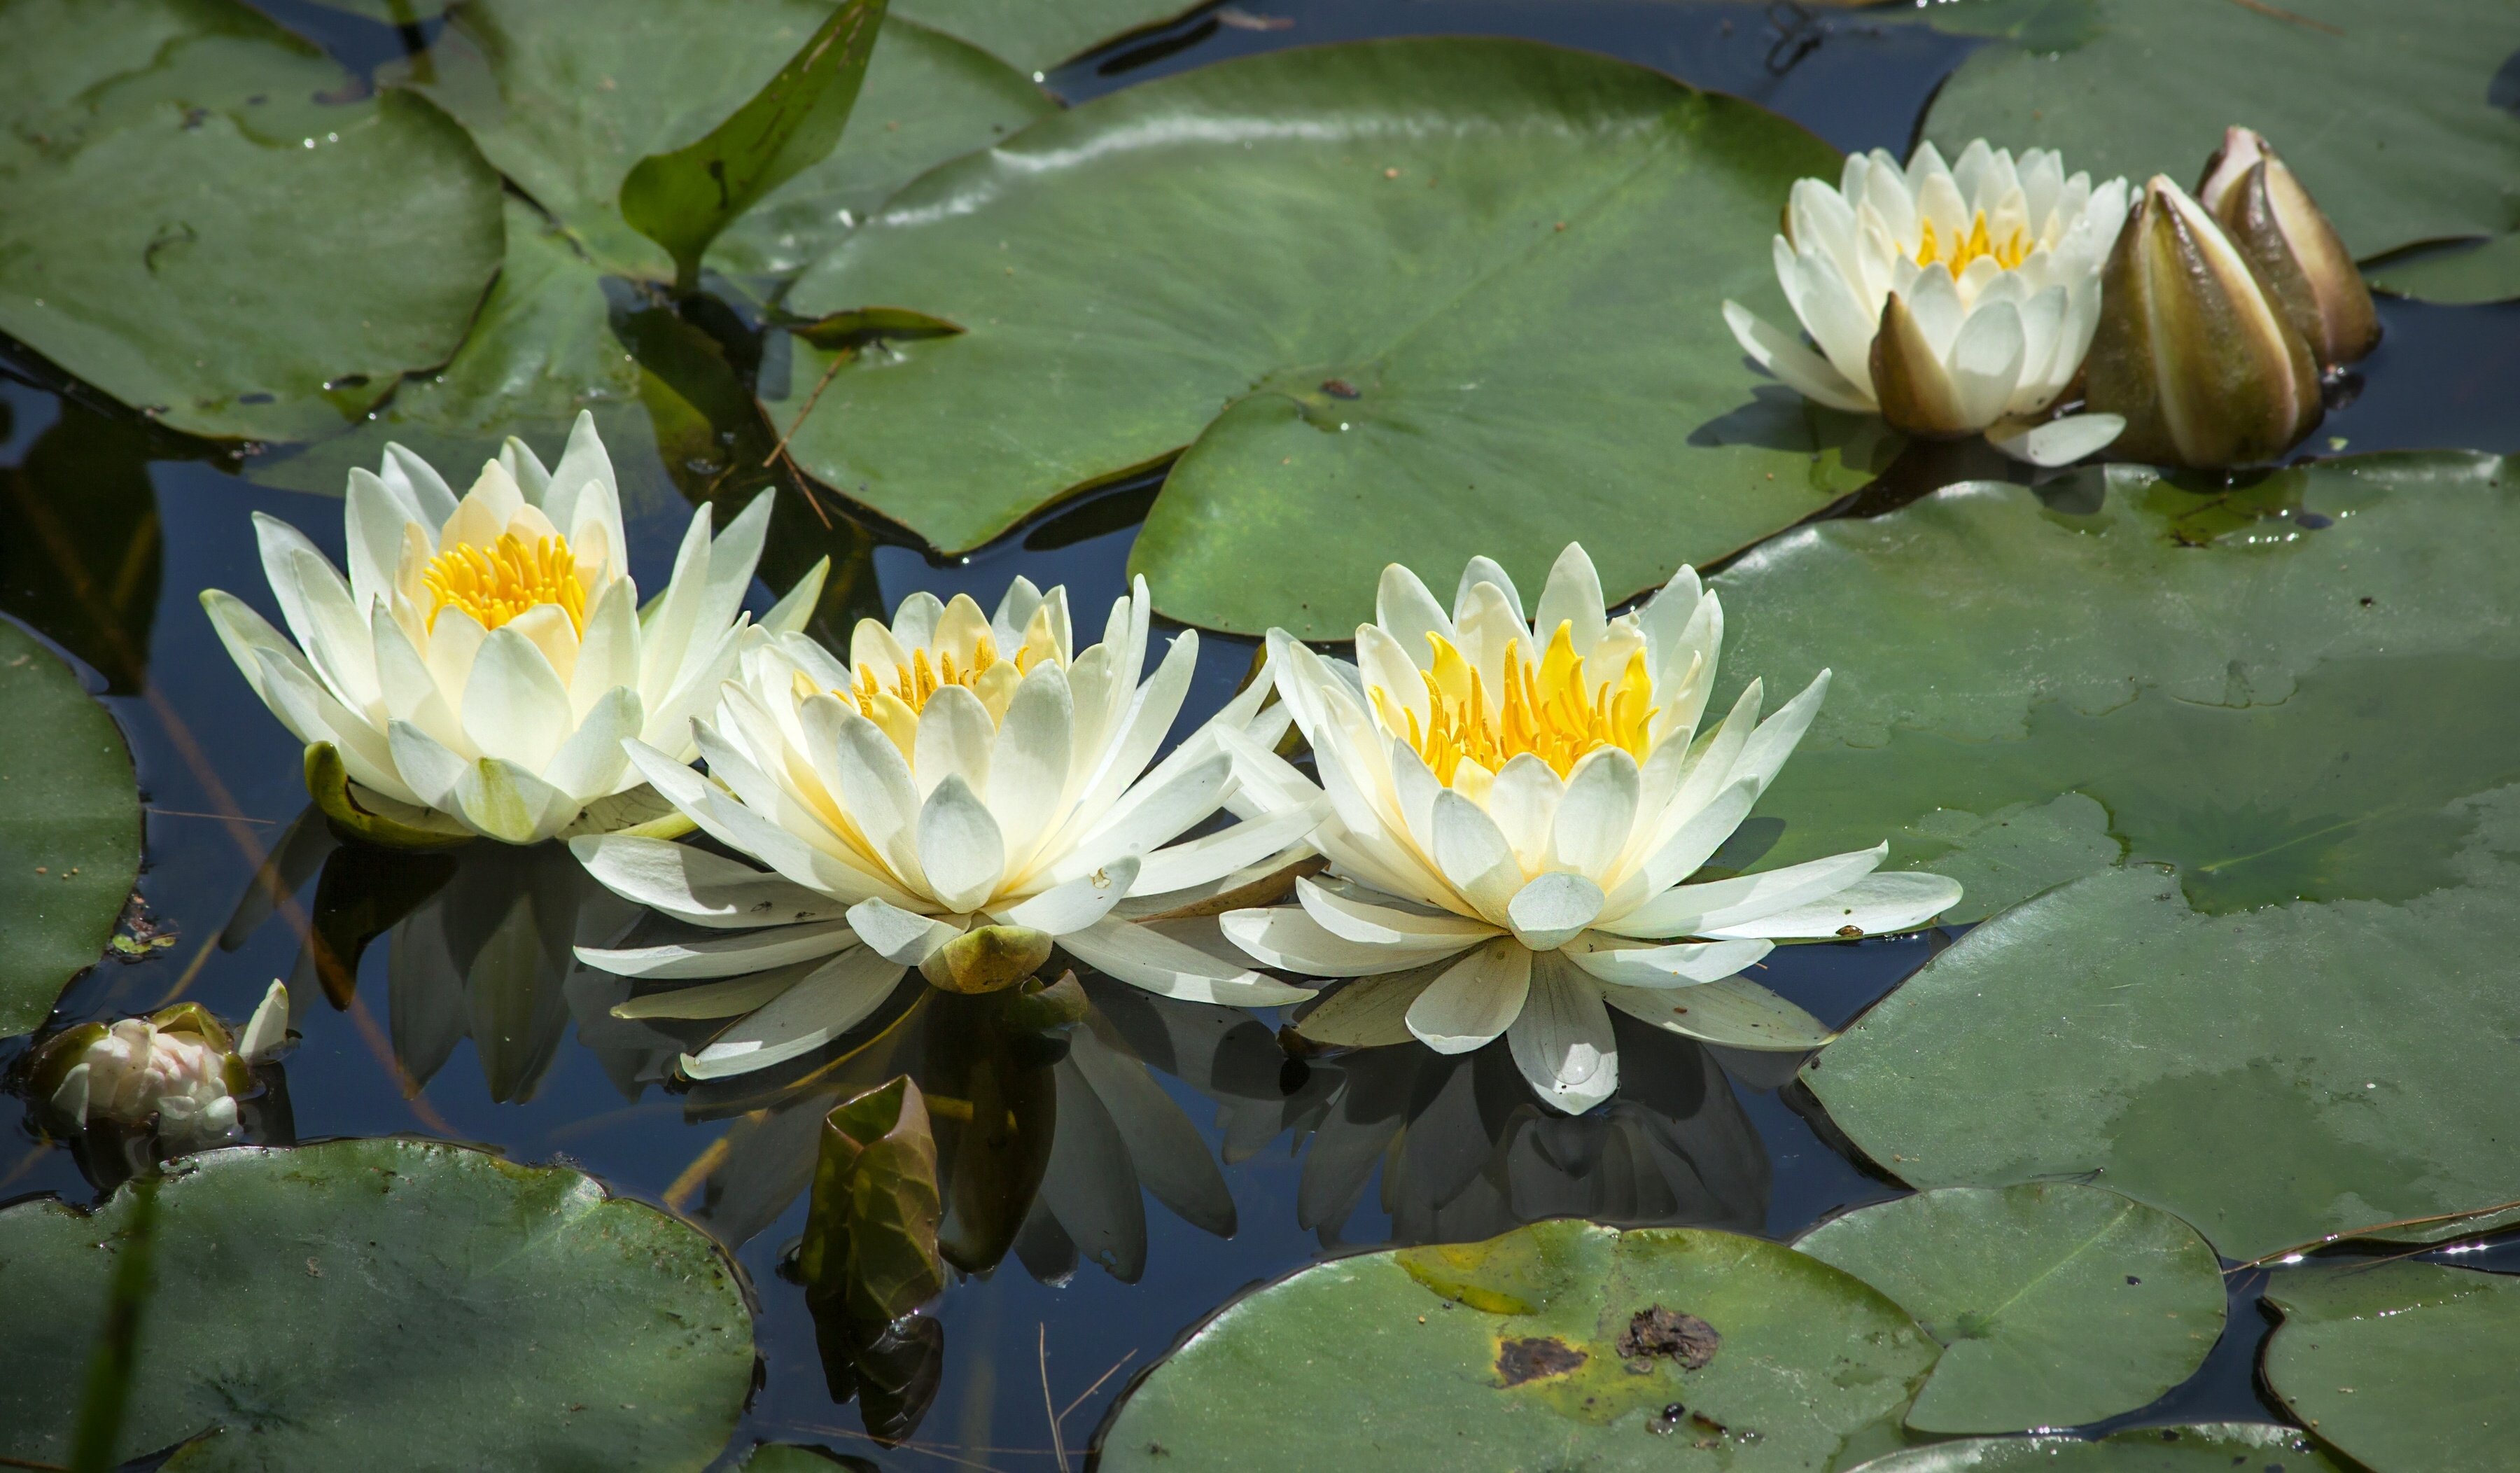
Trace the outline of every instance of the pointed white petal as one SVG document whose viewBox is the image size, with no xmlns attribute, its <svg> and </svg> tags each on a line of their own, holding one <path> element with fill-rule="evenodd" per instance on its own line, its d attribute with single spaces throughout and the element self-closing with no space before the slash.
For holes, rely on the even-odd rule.
<svg viewBox="0 0 2520 1473">
<path fill-rule="evenodd" d="M 683 1071 L 694 1080 L 720 1078 L 771 1066 L 822 1047 L 875 1010 L 893 991 L 907 968 L 862 946 L 842 954 L 715 1040 L 698 1053 L 682 1058 Z"/>
<path fill-rule="evenodd" d="M 1406 1019 L 1414 1035 L 1440 1053 L 1461 1053 L 1479 1048 L 1504 1032 L 1523 1009 L 1532 971 L 1532 953 L 1508 937 L 1484 944 L 1447 968 L 1409 1008 Z"/>
</svg>

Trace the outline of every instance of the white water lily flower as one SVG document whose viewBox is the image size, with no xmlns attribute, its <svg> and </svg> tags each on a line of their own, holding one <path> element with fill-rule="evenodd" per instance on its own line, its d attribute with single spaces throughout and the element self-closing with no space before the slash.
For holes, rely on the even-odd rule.
<svg viewBox="0 0 2520 1473">
<path fill-rule="evenodd" d="M 1172 841 L 1238 799 L 1238 764 L 1225 743 L 1269 745 L 1285 728 L 1283 709 L 1258 714 L 1269 684 L 1260 679 L 1149 770 L 1187 693 L 1196 655 L 1196 633 L 1182 633 L 1142 686 L 1151 608 L 1144 580 L 1113 605 L 1101 645 L 1075 651 L 1064 589 L 1044 594 L 1019 577 L 990 618 L 969 597 L 906 599 L 892 622 L 860 621 L 846 665 L 803 636 L 778 637 L 746 650 L 710 722 L 695 723 L 709 779 L 638 742 L 630 755 L 660 792 L 714 839 L 770 867 L 770 875 L 695 848 L 622 835 L 576 839 L 572 849 L 615 892 L 688 922 L 741 933 L 680 945 L 578 952 L 590 965 L 637 977 L 730 980 L 634 1000 L 624 1015 L 746 1018 L 683 1063 L 695 1079 L 754 1070 L 819 1048 L 878 1007 L 911 966 L 963 991 L 1012 982 L 1041 963 L 1054 940 L 1086 964 L 1167 997 L 1269 1006 L 1311 995 L 1254 972 L 1220 941 L 1203 950 L 1164 914 L 1229 893 L 1285 865 L 1320 812 L 1299 802 L 1182 844 Z"/>
<path fill-rule="evenodd" d="M 1576 1113 L 1615 1092 L 1618 1068 L 1605 1003 L 1677 1033 L 1741 1047 L 1808 1047 L 1774 1030 L 1816 1028 L 1804 1013 L 1738 975 L 1778 942 L 1901 931 L 1921 925 L 1959 898 L 1959 885 L 1931 873 L 1875 873 L 1888 846 L 1733 877 L 1688 883 L 1746 816 L 1819 711 L 1827 673 L 1763 724 L 1761 685 L 1754 680 L 1713 733 L 1698 735 L 1722 636 L 1722 607 L 1686 566 L 1638 611 L 1611 620 L 1593 562 L 1571 544 L 1554 565 L 1532 618 L 1504 569 L 1484 558 L 1468 563 L 1449 617 L 1415 574 L 1394 563 L 1381 578 L 1375 622 L 1358 628 L 1356 667 L 1335 663 L 1272 630 L 1278 687 L 1310 743 L 1333 812 L 1310 837 L 1332 867 L 1328 881 L 1300 880 L 1298 905 L 1230 912 L 1225 933 L 1265 964 L 1315 976 L 1368 978 L 1326 1002 L 1354 1016 L 1405 1017 L 1406 1032 L 1442 1052 L 1467 1052 L 1504 1034 L 1524 1076 L 1552 1105 Z M 1314 789 L 1290 767 L 1246 760 L 1250 791 L 1288 808 L 1310 803 Z"/>
<path fill-rule="evenodd" d="M 238 1138 L 242 1132 L 236 1094 L 246 1087 L 248 1067 L 277 1055 L 286 1043 L 289 1005 L 286 988 L 275 980 L 233 1049 L 222 1031 L 195 1009 L 171 1009 L 156 1016 L 122 1018 L 44 1062 L 43 1074 L 60 1073 L 49 1102 L 60 1119 L 81 1126 L 105 1122 L 139 1128 L 155 1122 L 159 1147 L 170 1152 L 189 1151 Z"/>
<path fill-rule="evenodd" d="M 750 627 L 739 608 L 759 557 L 771 503 L 761 495 L 712 541 L 710 507 L 696 510 L 664 592 L 643 608 L 631 577 L 615 475 L 589 415 L 581 413 L 558 467 L 550 470 L 514 437 L 460 501 L 428 463 L 398 445 L 387 446 L 379 473 L 349 472 L 345 513 L 348 579 L 292 525 L 255 513 L 263 566 L 294 645 L 240 600 L 214 589 L 201 596 L 224 644 L 257 695 L 301 741 L 335 745 L 362 805 L 412 827 L 529 844 L 562 832 L 594 801 L 626 791 L 643 781 L 623 756 L 622 739 L 637 736 L 690 761 L 689 722 L 731 671 Z M 826 568 L 818 564 L 758 626 L 778 633 L 801 627 L 817 599 Z"/>
<path fill-rule="evenodd" d="M 1774 254 L 1779 284 L 1819 354 L 1728 299 L 1725 320 L 1751 358 L 1810 399 L 1840 410 L 1879 413 L 1902 431 L 1946 436 L 1985 432 L 2000 450 L 2036 464 L 2060 465 L 2103 447 L 2123 425 L 2113 415 L 2079 415 L 2034 424 L 2071 383 L 2088 350 L 2100 307 L 2099 274 L 2126 216 L 2130 191 L 2123 177 L 2093 187 L 2085 172 L 2066 177 L 2058 154 L 2034 148 L 2015 157 L 1979 139 L 1950 167 L 1930 143 L 1921 145 L 1904 169 L 1884 151 L 1849 156 L 1837 188 L 1813 177 L 1796 182 Z"/>
</svg>

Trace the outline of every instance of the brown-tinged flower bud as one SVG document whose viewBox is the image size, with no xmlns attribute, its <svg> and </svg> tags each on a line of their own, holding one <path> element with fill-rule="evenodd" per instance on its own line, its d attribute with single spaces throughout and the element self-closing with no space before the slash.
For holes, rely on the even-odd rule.
<svg viewBox="0 0 2520 1473">
<path fill-rule="evenodd" d="M 2271 461 L 2304 438 L 2322 417 L 2318 371 L 2309 347 L 2213 217 L 2166 176 L 2154 176 L 2126 222 L 2102 274 L 2102 306 L 2087 367 L 2087 409 L 2128 421 L 2114 448 L 2126 458 L 2197 468 L 2221 468 Z"/>
<path fill-rule="evenodd" d="M 2382 332 L 2370 293 L 2348 249 L 2303 185 L 2263 138 L 2250 129 L 2228 127 L 2224 144 L 2209 161 L 2197 191 L 2198 201 L 2215 216 L 2322 367 L 2351 363 L 2369 353 Z"/>
</svg>

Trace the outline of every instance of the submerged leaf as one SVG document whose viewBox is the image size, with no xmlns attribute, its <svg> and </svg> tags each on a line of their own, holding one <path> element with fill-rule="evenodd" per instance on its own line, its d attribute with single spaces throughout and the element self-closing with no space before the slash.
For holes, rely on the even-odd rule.
<svg viewBox="0 0 2520 1473">
<path fill-rule="evenodd" d="M 842 1310 L 859 1322 L 878 1325 L 899 1318 L 941 1292 L 945 1282 L 936 1240 L 941 1214 L 937 1185 L 937 1154 L 922 1094 L 905 1075 L 833 1106 L 826 1117 L 798 1266 L 817 1308 Z"/>
</svg>

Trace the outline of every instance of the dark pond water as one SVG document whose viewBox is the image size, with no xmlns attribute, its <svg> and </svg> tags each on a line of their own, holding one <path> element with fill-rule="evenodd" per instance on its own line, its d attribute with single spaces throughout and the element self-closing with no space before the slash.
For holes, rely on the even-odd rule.
<svg viewBox="0 0 2520 1473">
<path fill-rule="evenodd" d="M 1714 1226 L 1779 1236 L 1898 1189 L 1841 1151 L 1783 1060 L 1711 1050 L 1622 1026 L 1623 1094 L 1579 1120 L 1543 1112 L 1501 1050 L 1449 1060 L 1413 1049 L 1296 1062 L 1278 1048 L 1273 1017 L 1176 1004 L 1088 979 L 1097 1009 L 1064 1061 L 994 1054 L 987 1020 L 924 1002 L 863 1059 L 809 1061 L 734 1094 L 667 1087 L 676 1040 L 608 1016 L 609 981 L 567 963 L 567 943 L 614 937 L 629 918 L 560 852 L 392 861 L 338 846 L 308 823 L 295 744 L 250 696 L 199 611 L 198 591 L 224 587 L 271 612 L 247 513 L 259 509 L 296 524 L 339 558 L 339 501 L 257 485 L 255 466 L 65 391 L 23 355 L 0 355 L 0 606 L 76 661 L 129 735 L 150 810 L 143 896 L 177 944 L 137 964 L 105 963 L 70 989 L 58 1022 L 132 1012 L 186 996 L 241 1018 L 274 975 L 291 979 L 304 1040 L 286 1067 L 297 1138 L 415 1133 L 489 1144 L 519 1160 L 575 1164 L 622 1192 L 689 1213 L 735 1245 L 758 1294 L 766 1373 L 742 1437 L 817 1442 L 892 1468 L 1057 1466 L 1048 1402 L 1064 1409 L 1058 1442 L 1079 1450 L 1127 1379 L 1237 1292 L 1326 1255 L 1396 1241 L 1479 1238 L 1547 1216 Z M 904 1067 L 945 1083 L 992 1068 L 1057 1104 L 1038 1196 L 975 1214 L 1002 1260 L 952 1287 L 929 1314 L 942 1342 L 860 1359 L 877 1385 L 942 1373 L 914 1428 L 880 1389 L 863 1408 L 835 1400 L 802 1294 L 778 1269 L 801 1225 L 814 1124 L 832 1099 Z M 1071 99 L 1260 48 L 1399 33 L 1501 33 L 1600 50 L 1766 103 L 1842 147 L 1907 149 L 1921 106 L 1971 42 L 1780 5 L 1672 6 L 1642 0 L 1258 0 L 1212 10 L 1062 68 L 1046 82 Z M 2520 307 L 2447 308 L 2387 301 L 2387 340 L 2310 447 L 2520 449 Z M 967 558 L 939 562 L 886 528 L 784 518 L 778 561 L 831 553 L 867 612 L 921 590 L 993 600 L 1017 572 L 1095 607 L 1123 591 L 1126 556 L 1153 485 L 1141 482 L 1063 510 Z M 1781 951 L 1762 979 L 1833 1024 L 1853 1017 L 1950 939 L 1932 936 Z M 2261 1274 L 2234 1275 L 2232 1328 L 2199 1376 L 2126 1422 L 2279 1417 L 2255 1385 Z M 69 1152 L 41 1142 L 10 1099 L 0 1196 L 97 1194 Z M 428 39 L 296 2 L 264 7 L 364 70 Z M 1929 446 L 1848 510 L 1867 513 L 1963 475 L 2014 473 L 2003 465 Z M 633 570 L 655 587 L 689 510 L 661 493 L 633 508 Z M 1206 643 L 1192 720 L 1221 703 L 1248 667 L 1248 645 Z M 741 321 L 702 322 L 737 365 L 758 352 Z M 721 426 L 740 451 L 764 437 L 758 422 Z M 988 1152 L 967 1146 L 963 1171 L 985 1189 Z M 2511 1247 L 2452 1256 L 2520 1268 Z M 686 493 L 720 478 L 679 467 Z M 909 1441 L 878 1449 L 869 1418 Z"/>
</svg>

